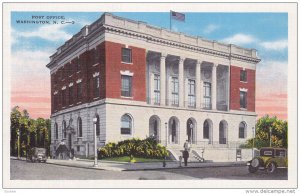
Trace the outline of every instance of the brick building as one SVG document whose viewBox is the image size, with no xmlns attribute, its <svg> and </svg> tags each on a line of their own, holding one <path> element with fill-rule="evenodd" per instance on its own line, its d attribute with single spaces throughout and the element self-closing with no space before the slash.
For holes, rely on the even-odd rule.
<svg viewBox="0 0 300 194">
<path fill-rule="evenodd" d="M 256 50 L 242 48 L 231 44 L 229 45 L 162 29 L 143 23 L 119 17 L 106 12 L 96 21 L 90 25 L 84 27 L 53 54 L 50 58 L 50 62 L 47 66 L 51 72 L 51 150 L 55 150 L 60 142 L 65 142 L 69 149 L 73 148 L 76 155 L 88 156 L 93 155 L 94 139 L 93 130 L 95 125 L 99 147 L 109 142 L 115 142 L 134 137 L 144 138 L 150 136 L 156 137 L 158 141 L 167 146 L 170 152 L 177 158 L 185 140 L 189 140 L 195 153 L 199 154 L 204 150 L 204 158 L 216 161 L 236 159 L 236 149 L 249 138 L 252 138 L 256 115 L 255 110 L 255 75 L 256 65 L 259 61 Z M 250 152 L 242 150 L 245 160 Z M 97 118 L 97 122 L 93 124 L 93 118 Z"/>
</svg>

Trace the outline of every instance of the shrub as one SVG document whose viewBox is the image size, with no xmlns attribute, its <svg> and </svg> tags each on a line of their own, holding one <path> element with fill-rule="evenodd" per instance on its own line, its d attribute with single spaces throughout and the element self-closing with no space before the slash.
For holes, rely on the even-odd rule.
<svg viewBox="0 0 300 194">
<path fill-rule="evenodd" d="M 168 156 L 168 152 L 166 148 L 158 143 L 154 138 L 150 137 L 143 140 L 142 140 L 135 138 L 130 139 L 118 142 L 117 144 L 115 143 L 111 143 L 111 142 L 107 144 L 103 147 L 102 148 L 98 148 L 98 157 L 99 159 L 112 157 L 129 156 L 137 157 L 152 158 L 161 159 L 167 156 Z"/>
</svg>

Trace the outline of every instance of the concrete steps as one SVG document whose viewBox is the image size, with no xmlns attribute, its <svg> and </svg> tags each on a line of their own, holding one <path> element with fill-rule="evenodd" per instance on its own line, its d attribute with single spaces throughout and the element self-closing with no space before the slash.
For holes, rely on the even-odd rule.
<svg viewBox="0 0 300 194">
<path fill-rule="evenodd" d="M 237 150 L 240 148 L 226 148 L 221 147 L 217 148 L 211 147 L 205 147 L 205 148 L 198 146 L 194 145 L 193 144 L 189 153 L 189 157 L 188 161 L 191 162 L 209 162 L 207 161 L 216 162 L 226 162 L 247 161 L 252 159 L 252 150 L 250 149 L 240 149 L 240 155 L 237 154 Z M 178 145 L 173 145 L 166 148 L 169 150 L 170 155 L 174 160 L 179 161 L 179 156 L 182 156 L 183 147 Z"/>
</svg>

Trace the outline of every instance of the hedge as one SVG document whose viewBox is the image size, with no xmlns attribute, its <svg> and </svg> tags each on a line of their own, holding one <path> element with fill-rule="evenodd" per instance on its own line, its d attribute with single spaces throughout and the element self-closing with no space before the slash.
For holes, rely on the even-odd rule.
<svg viewBox="0 0 300 194">
<path fill-rule="evenodd" d="M 152 138 L 153 137 L 149 137 L 143 140 L 136 138 L 134 138 L 118 142 L 119 143 L 113 143 L 111 142 L 105 145 L 104 147 L 98 148 L 98 159 L 114 157 L 126 156 L 137 157 L 152 158 L 161 159 L 167 156 L 168 156 L 168 152 L 165 147 L 159 144 L 156 139 Z"/>
</svg>

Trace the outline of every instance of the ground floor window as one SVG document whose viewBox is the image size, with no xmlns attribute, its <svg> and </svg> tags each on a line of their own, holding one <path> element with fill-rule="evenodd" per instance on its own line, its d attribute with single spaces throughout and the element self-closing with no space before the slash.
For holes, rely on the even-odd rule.
<svg viewBox="0 0 300 194">
<path fill-rule="evenodd" d="M 131 134 L 132 126 L 132 120 L 130 116 L 126 114 L 122 116 L 121 121 L 121 134 L 124 135 L 129 135 Z"/>
<path fill-rule="evenodd" d="M 209 139 L 209 123 L 206 119 L 203 125 L 203 139 Z"/>
<path fill-rule="evenodd" d="M 244 122 L 241 122 L 239 125 L 239 138 L 246 138 L 246 131 L 245 133 L 246 126 Z"/>
</svg>

